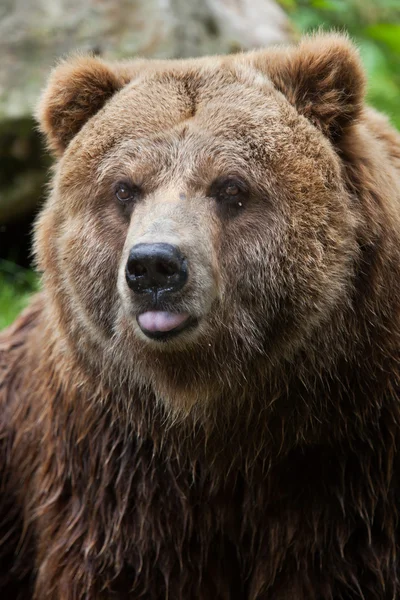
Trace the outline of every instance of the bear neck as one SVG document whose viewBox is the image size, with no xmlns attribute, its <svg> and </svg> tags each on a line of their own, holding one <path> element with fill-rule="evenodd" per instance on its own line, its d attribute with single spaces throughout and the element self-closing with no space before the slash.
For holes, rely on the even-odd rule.
<svg viewBox="0 0 400 600">
<path fill-rule="evenodd" d="M 344 447 L 368 438 L 400 420 L 396 399 L 399 377 L 396 348 L 391 347 L 387 334 L 388 327 L 398 329 L 400 337 L 398 300 L 380 288 L 381 302 L 371 301 L 371 290 L 365 281 L 364 303 L 360 300 L 358 312 L 348 310 L 353 315 L 338 315 L 332 320 L 330 335 L 315 336 L 313 352 L 302 352 L 290 360 L 266 370 L 265 360 L 256 360 L 249 366 L 246 388 L 221 390 L 207 408 L 195 406 L 185 411 L 177 411 L 148 385 L 136 385 L 122 376 L 117 367 L 106 368 L 101 362 L 88 364 L 81 347 L 77 352 L 73 344 L 60 346 L 57 325 L 51 322 L 48 299 L 45 292 L 37 298 L 30 310 L 34 340 L 30 355 L 39 383 L 34 393 L 38 397 L 47 417 L 60 428 L 59 417 L 70 413 L 76 436 L 89 439 L 103 431 L 117 428 L 121 439 L 132 437 L 146 441 L 158 451 L 168 449 L 168 457 L 187 455 L 191 460 L 214 464 L 222 462 L 224 470 L 238 467 L 247 471 L 255 463 L 270 466 L 294 449 L 313 446 Z M 382 311 L 366 316 L 370 305 L 383 306 Z M 327 351 L 326 340 L 333 344 L 336 335 L 337 352 Z M 342 317 L 352 324 L 343 336 Z M 171 376 L 179 377 L 179 368 Z M 369 258 L 371 266 L 377 260 Z"/>
</svg>

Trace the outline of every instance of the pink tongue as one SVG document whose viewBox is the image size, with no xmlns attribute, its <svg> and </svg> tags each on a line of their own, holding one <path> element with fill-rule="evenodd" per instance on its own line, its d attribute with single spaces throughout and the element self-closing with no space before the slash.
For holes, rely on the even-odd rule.
<svg viewBox="0 0 400 600">
<path fill-rule="evenodd" d="M 148 311 L 138 316 L 138 322 L 141 328 L 151 332 L 165 332 L 173 330 L 184 323 L 190 316 L 186 313 L 175 313 L 160 311 Z"/>
</svg>

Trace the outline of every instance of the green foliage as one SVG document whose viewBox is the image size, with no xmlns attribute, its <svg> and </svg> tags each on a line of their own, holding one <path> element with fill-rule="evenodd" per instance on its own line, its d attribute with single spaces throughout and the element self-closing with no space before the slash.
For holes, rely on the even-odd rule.
<svg viewBox="0 0 400 600">
<path fill-rule="evenodd" d="M 8 261 L 0 260 L 0 330 L 9 325 L 27 304 L 32 293 L 37 290 L 38 286 L 37 276 L 32 271 L 19 267 L 13 263 Z"/>
<path fill-rule="evenodd" d="M 369 77 L 368 99 L 369 103 L 389 116 L 393 124 L 400 128 L 400 0 L 280 0 L 281 4 L 287 11 L 293 22 L 301 33 L 313 31 L 320 29 L 327 30 L 347 31 L 356 42 L 359 48 Z"/>
</svg>

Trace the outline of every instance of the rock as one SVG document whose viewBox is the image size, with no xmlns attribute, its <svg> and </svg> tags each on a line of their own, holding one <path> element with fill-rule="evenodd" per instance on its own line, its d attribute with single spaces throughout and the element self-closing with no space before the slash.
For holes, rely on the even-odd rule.
<svg viewBox="0 0 400 600">
<path fill-rule="evenodd" d="M 34 154 L 30 166 L 29 149 L 25 170 L 18 169 L 18 174 L 12 174 L 5 164 L 19 162 L 15 157 L 16 148 L 37 148 L 36 134 L 32 133 L 34 126 L 31 115 L 50 69 L 59 58 L 73 51 L 93 52 L 108 58 L 124 58 L 136 55 L 150 57 L 183 57 L 237 51 L 284 41 L 291 37 L 287 16 L 273 0 L 30 0 L 2 0 L 0 11 L 0 51 L 2 58 L 0 66 L 0 224 L 14 219 L 32 209 L 40 195 L 43 178 L 43 163 L 38 164 Z M 10 137 L 10 127 L 16 131 L 12 144 L 6 145 L 4 135 Z"/>
</svg>

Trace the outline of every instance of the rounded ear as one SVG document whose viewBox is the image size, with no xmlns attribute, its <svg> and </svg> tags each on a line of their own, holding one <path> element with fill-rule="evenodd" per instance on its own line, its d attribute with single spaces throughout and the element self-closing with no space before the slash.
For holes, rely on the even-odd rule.
<svg viewBox="0 0 400 600">
<path fill-rule="evenodd" d="M 92 56 L 74 56 L 64 61 L 55 68 L 51 74 L 38 106 L 36 114 L 40 129 L 45 135 L 50 149 L 57 155 L 61 155 L 71 140 L 83 126 L 85 122 L 102 108 L 109 98 L 125 85 L 129 80 L 126 73 L 121 73 L 100 59 Z"/>
<path fill-rule="evenodd" d="M 361 112 L 365 94 L 365 74 L 357 51 L 346 35 L 336 34 L 317 34 L 304 38 L 297 46 L 254 53 L 254 66 L 268 75 L 275 86 L 298 111 L 318 127 L 334 142 L 340 138 L 346 128 Z"/>
</svg>

